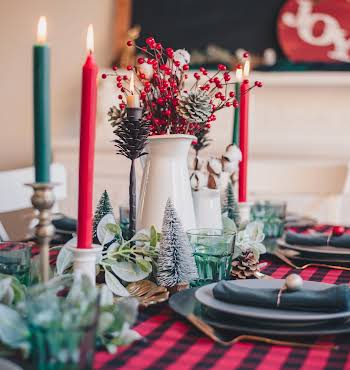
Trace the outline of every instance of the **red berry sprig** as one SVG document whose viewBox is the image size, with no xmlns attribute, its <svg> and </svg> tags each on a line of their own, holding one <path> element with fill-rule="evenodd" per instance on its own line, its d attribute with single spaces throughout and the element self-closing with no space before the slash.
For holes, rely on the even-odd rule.
<svg viewBox="0 0 350 370">
<path fill-rule="evenodd" d="M 138 68 L 130 65 L 126 68 L 129 72 L 133 71 L 137 79 L 136 91 L 142 100 L 145 113 L 144 117 L 150 122 L 151 134 L 156 135 L 170 133 L 183 133 L 194 134 L 202 129 L 208 129 L 216 119 L 215 113 L 224 108 L 232 107 L 237 108 L 239 104 L 233 92 L 228 87 L 235 82 L 230 82 L 232 78 L 232 72 L 223 64 L 219 64 L 215 73 L 211 77 L 205 67 L 200 67 L 198 72 L 193 73 L 194 81 L 193 86 L 185 90 L 184 85 L 188 77 L 187 71 L 191 68 L 188 64 L 184 62 L 172 48 L 165 47 L 153 37 L 148 37 L 145 41 L 145 45 L 140 46 L 129 40 L 127 46 L 136 48 L 141 51 L 143 55 L 137 58 Z M 209 94 L 211 107 L 211 114 L 207 122 L 201 124 L 188 122 L 177 113 L 177 107 L 182 96 L 198 89 Z M 120 110 L 125 108 L 126 96 L 130 94 L 129 87 L 129 75 L 124 75 L 115 67 L 112 74 L 104 74 L 100 76 L 104 79 L 110 76 L 115 76 L 116 86 L 121 92 L 118 96 Z M 151 66 L 153 73 L 150 80 L 142 70 L 144 64 Z M 255 87 L 263 87 L 261 82 L 257 81 L 245 93 Z M 248 59 L 249 53 L 244 53 L 243 57 Z"/>
</svg>

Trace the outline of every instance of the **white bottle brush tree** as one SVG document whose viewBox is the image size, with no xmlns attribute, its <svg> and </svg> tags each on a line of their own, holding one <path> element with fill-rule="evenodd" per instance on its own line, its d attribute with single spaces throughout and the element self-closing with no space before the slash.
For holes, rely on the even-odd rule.
<svg viewBox="0 0 350 370">
<path fill-rule="evenodd" d="M 160 247 L 157 270 L 157 280 L 159 285 L 171 288 L 175 288 L 185 285 L 194 280 L 198 277 L 197 270 L 189 241 L 184 231 L 180 220 L 173 205 L 172 201 L 168 199 L 165 210 L 162 229 L 162 235 L 160 243 Z"/>
</svg>

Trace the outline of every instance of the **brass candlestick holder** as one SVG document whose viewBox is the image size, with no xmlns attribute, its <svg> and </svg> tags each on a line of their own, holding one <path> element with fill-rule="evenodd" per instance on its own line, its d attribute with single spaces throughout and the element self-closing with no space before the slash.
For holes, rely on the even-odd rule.
<svg viewBox="0 0 350 370">
<path fill-rule="evenodd" d="M 34 193 L 31 198 L 32 205 L 38 212 L 38 223 L 35 228 L 35 235 L 40 251 L 40 272 L 41 282 L 47 282 L 49 279 L 49 245 L 55 233 L 55 229 L 52 223 L 51 212 L 53 206 L 55 202 L 55 196 L 53 190 L 56 184 L 50 183 L 32 183 L 26 185 L 31 187 Z"/>
</svg>

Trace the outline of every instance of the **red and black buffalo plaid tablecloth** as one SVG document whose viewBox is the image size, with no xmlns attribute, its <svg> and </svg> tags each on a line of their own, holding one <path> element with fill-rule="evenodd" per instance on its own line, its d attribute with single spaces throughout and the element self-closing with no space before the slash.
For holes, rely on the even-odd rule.
<svg viewBox="0 0 350 370">
<path fill-rule="evenodd" d="M 94 369 L 99 370 L 112 370 L 116 369 L 133 370 L 140 370 L 144 369 L 153 370 L 167 369 L 172 370 L 199 369 L 215 369 L 220 370 L 229 369 L 252 370 L 283 369 L 290 370 L 301 369 L 306 370 L 319 369 L 350 369 L 350 336 L 336 336 L 319 338 L 314 342 L 321 344 L 338 343 L 339 350 L 331 350 L 307 349 L 248 342 L 237 343 L 229 347 L 225 347 L 215 343 L 189 324 L 186 320 L 172 312 L 168 306 L 164 305 L 151 307 L 140 312 L 139 320 L 135 328 L 145 339 L 135 343 L 128 347 L 120 348 L 117 354 L 111 355 L 105 352 L 98 352 L 95 357 Z M 294 271 L 273 258 L 263 272 L 275 278 L 283 278 L 292 272 L 300 273 L 304 280 L 319 281 L 338 284 L 349 283 L 350 279 L 350 271 L 332 270 L 324 268 L 308 268 L 302 271 Z"/>
<path fill-rule="evenodd" d="M 318 338 L 313 343 L 322 344 L 338 344 L 339 350 L 326 350 L 297 348 L 249 342 L 240 342 L 229 347 L 225 347 L 215 343 L 195 328 L 183 318 L 172 312 L 167 304 L 150 307 L 140 312 L 138 322 L 134 328 L 145 338 L 129 346 L 119 348 L 117 353 L 112 355 L 104 351 L 96 352 L 94 370 L 112 370 L 116 369 L 131 370 L 158 370 L 165 369 L 172 370 L 207 369 L 224 370 L 228 369 L 251 370 L 293 370 L 350 369 L 350 335 L 333 336 Z M 266 259 L 268 265 L 262 272 L 275 278 L 284 278 L 291 272 L 299 273 L 304 280 L 309 280 L 335 284 L 350 283 L 350 271 L 333 270 L 326 268 L 308 268 L 302 271 L 294 270 L 273 257 Z M 312 229 L 318 232 L 330 232 L 331 227 L 319 224 Z M 312 231 L 311 229 L 293 229 L 293 231 L 308 233 Z M 51 253 L 51 262 L 54 262 L 57 250 Z M 35 247 L 34 254 L 39 251 Z M 350 228 L 345 231 L 350 233 Z"/>
</svg>

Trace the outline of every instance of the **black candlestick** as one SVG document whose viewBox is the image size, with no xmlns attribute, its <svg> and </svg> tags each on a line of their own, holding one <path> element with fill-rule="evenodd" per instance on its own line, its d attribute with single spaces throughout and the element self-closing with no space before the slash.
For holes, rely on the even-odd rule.
<svg viewBox="0 0 350 370">
<path fill-rule="evenodd" d="M 129 240 L 135 235 L 136 231 L 136 183 L 135 160 L 136 158 L 131 158 L 131 163 L 129 179 Z M 132 123 L 135 129 L 130 131 L 134 141 L 138 140 L 137 134 L 138 132 L 137 127 L 140 123 L 142 116 L 142 108 L 127 108 L 127 118 L 130 123 Z"/>
</svg>

